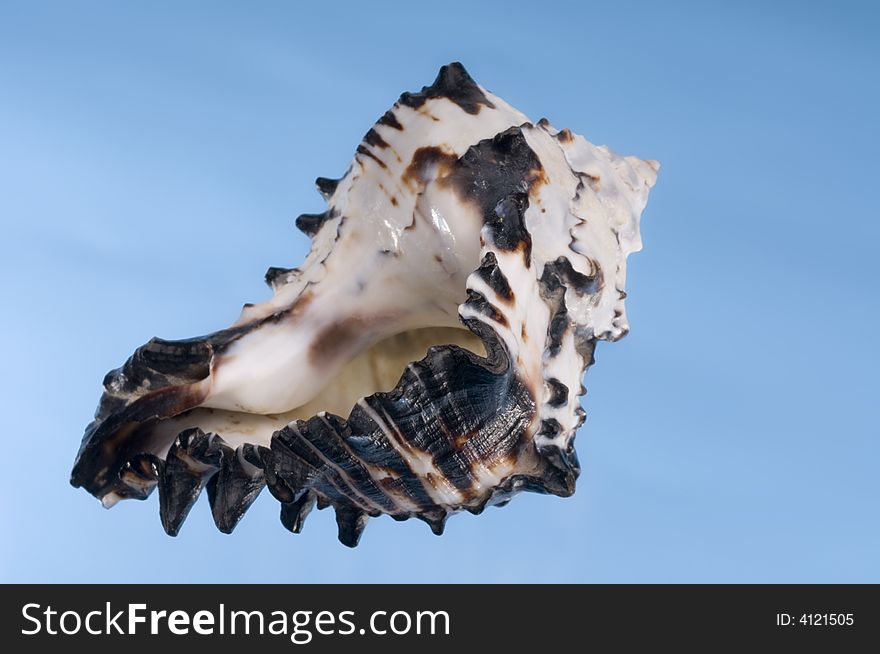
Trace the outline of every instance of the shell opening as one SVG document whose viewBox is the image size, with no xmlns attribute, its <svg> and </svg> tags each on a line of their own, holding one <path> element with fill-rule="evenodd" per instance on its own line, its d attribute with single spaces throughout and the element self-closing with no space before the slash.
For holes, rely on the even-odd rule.
<svg viewBox="0 0 880 654">
<path fill-rule="evenodd" d="M 478 337 L 464 328 L 439 327 L 415 329 L 393 335 L 368 348 L 346 363 L 340 372 L 331 378 L 313 398 L 284 412 L 275 414 L 261 414 L 221 409 L 199 407 L 155 423 L 150 437 L 152 453 L 163 458 L 179 433 L 188 428 L 199 428 L 206 432 L 220 434 L 232 448 L 249 442 L 268 448 L 273 434 L 292 422 L 327 413 L 347 416 L 359 400 L 379 392 L 387 392 L 394 389 L 408 365 L 424 357 L 431 346 L 456 345 L 480 356 L 485 356 L 485 348 Z"/>
</svg>

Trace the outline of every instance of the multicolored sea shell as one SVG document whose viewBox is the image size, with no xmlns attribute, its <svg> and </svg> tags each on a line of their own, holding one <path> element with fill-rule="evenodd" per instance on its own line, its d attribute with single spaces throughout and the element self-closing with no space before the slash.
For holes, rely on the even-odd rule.
<svg viewBox="0 0 880 654">
<path fill-rule="evenodd" d="M 416 93 L 406 93 L 369 129 L 342 179 L 317 178 L 317 188 L 328 202 L 325 213 L 299 216 L 297 226 L 312 238 L 311 250 L 299 268 L 270 268 L 266 276 L 274 297 L 259 304 L 247 304 L 232 326 L 203 337 L 174 341 L 153 338 L 107 376 L 95 420 L 87 427 L 70 479 L 109 506 L 124 498 L 146 499 L 157 486 L 162 526 L 174 536 L 204 488 L 218 529 L 230 533 L 265 486 L 281 503 L 282 524 L 297 533 L 312 506 L 335 508 L 341 542 L 356 546 L 369 517 L 420 518 L 439 535 L 449 514 L 503 504 L 521 490 L 570 496 L 580 469 L 573 442 L 584 419 L 582 378 L 598 340 L 616 341 L 629 331 L 624 309 L 626 256 L 640 248 L 639 219 L 657 175 L 658 163 L 619 155 L 542 119 L 536 123 L 474 82 L 460 63 L 444 66 L 433 84 Z"/>
</svg>

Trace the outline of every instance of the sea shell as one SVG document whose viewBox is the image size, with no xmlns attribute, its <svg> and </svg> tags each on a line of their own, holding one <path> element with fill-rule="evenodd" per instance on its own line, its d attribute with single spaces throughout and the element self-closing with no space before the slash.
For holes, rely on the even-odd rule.
<svg viewBox="0 0 880 654">
<path fill-rule="evenodd" d="M 217 528 L 230 533 L 265 485 L 281 503 L 281 521 L 297 533 L 312 505 L 335 507 L 341 542 L 355 546 L 369 516 L 417 517 L 441 534 L 448 514 L 504 504 L 521 489 L 569 497 L 580 471 L 573 440 L 585 417 L 578 399 L 597 340 L 616 341 L 629 331 L 624 311 L 626 255 L 640 248 L 639 221 L 659 164 L 617 154 L 543 120 L 536 123 L 475 83 L 458 62 L 442 67 L 435 82 L 418 93 L 404 93 L 365 135 L 346 174 L 339 180 L 319 178 L 316 185 L 329 204 L 326 213 L 300 216 L 296 225 L 312 238 L 311 250 L 300 268 L 270 268 L 265 278 L 275 293 L 267 302 L 246 306 L 232 327 L 202 337 L 178 341 L 153 339 L 107 376 L 95 420 L 87 428 L 70 478 L 110 507 L 121 498 L 145 499 L 158 485 L 162 527 L 174 536 L 205 486 Z"/>
</svg>

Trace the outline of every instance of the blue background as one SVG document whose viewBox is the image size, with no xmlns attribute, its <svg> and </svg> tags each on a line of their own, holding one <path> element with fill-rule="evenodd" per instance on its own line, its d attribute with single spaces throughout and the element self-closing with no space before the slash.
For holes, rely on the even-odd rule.
<svg viewBox="0 0 880 654">
<path fill-rule="evenodd" d="M 878 397 L 878 210 L 878 13 L 866 3 L 460 2 L 439 3 L 91 3 L 0 3 L 0 274 L 3 280 L 0 512 L 0 579 L 7 581 L 323 581 L 880 582 Z M 270 296 L 261 279 L 266 267 L 297 265 L 308 247 L 292 218 L 323 207 L 312 180 L 343 173 L 361 136 L 401 93 L 431 82 L 441 64 L 460 59 L 479 82 L 535 119 L 545 116 L 619 152 L 662 161 L 661 175 L 643 218 L 644 251 L 630 258 L 628 309 L 633 333 L 617 345 L 601 344 L 586 381 L 588 420 L 577 441 L 584 472 L 572 499 L 524 495 L 503 509 L 452 518 L 442 539 L 418 521 L 372 520 L 356 551 L 337 544 L 332 513 L 315 511 L 298 537 L 282 529 L 275 500 L 262 495 L 231 538 L 216 531 L 203 498 L 176 540 L 161 532 L 156 497 L 107 510 L 66 480 L 80 439 L 98 401 L 102 376 L 153 335 L 187 338 L 234 321 L 242 303 Z"/>
</svg>

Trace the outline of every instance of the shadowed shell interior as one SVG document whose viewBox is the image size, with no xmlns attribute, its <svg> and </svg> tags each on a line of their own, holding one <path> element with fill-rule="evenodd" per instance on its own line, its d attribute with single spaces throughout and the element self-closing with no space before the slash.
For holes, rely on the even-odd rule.
<svg viewBox="0 0 880 654">
<path fill-rule="evenodd" d="M 300 268 L 270 268 L 266 276 L 274 297 L 260 304 L 246 306 L 233 326 L 203 337 L 179 341 L 151 340 L 108 376 L 95 419 L 87 428 L 70 478 L 110 507 L 121 498 L 145 498 L 158 486 L 161 522 L 173 536 L 205 487 L 217 527 L 229 533 L 265 486 L 281 503 L 282 524 L 297 532 L 312 505 L 335 507 L 341 542 L 355 546 L 369 516 L 418 517 L 439 534 L 449 514 L 507 502 L 519 489 L 570 496 L 579 470 L 573 439 L 585 416 L 577 398 L 597 340 L 617 340 L 628 331 L 623 305 L 626 255 L 640 248 L 638 220 L 656 176 L 657 164 L 619 155 L 543 120 L 535 123 L 475 83 L 460 64 L 449 64 L 421 93 L 407 93 L 368 131 L 342 179 L 319 178 L 316 185 L 329 204 L 325 213 L 300 216 L 296 224 L 312 238 L 312 248 Z"/>
</svg>

